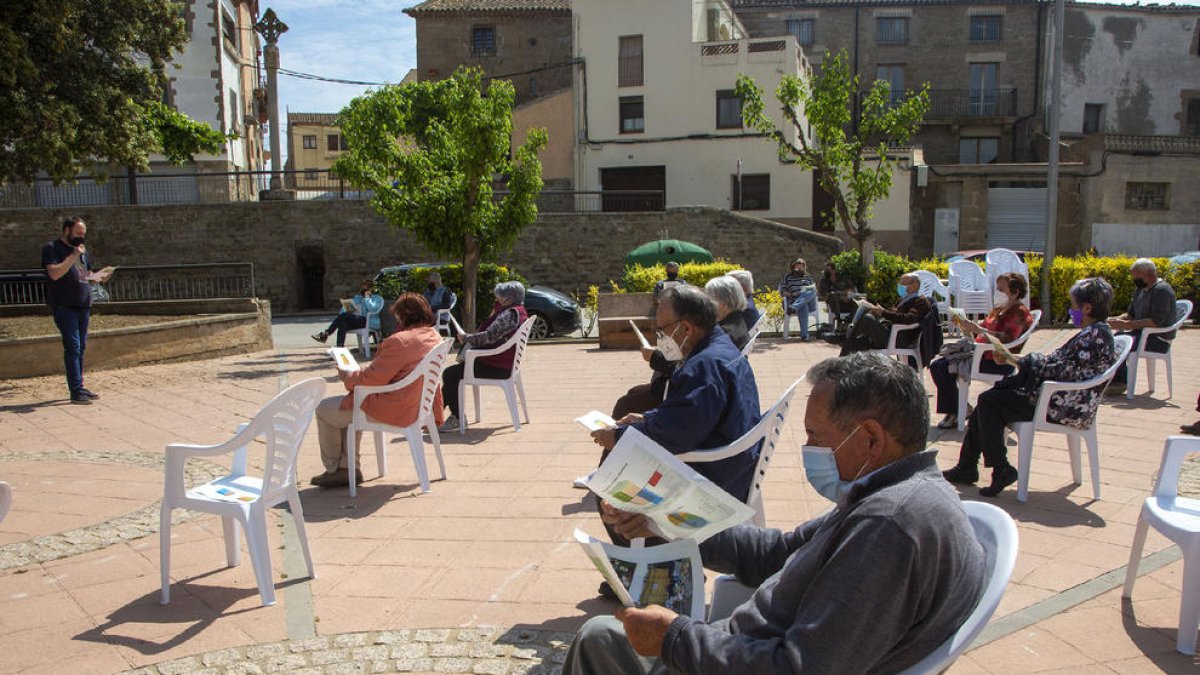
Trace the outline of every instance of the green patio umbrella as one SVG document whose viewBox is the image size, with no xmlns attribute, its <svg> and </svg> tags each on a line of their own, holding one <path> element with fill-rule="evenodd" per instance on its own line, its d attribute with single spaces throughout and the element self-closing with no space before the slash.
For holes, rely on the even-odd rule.
<svg viewBox="0 0 1200 675">
<path fill-rule="evenodd" d="M 714 258 L 710 251 L 696 244 L 675 239 L 662 239 L 638 246 L 625 256 L 625 267 L 630 267 L 636 264 L 648 267 L 658 264 L 673 261 L 681 264 L 691 262 L 712 262 Z"/>
</svg>

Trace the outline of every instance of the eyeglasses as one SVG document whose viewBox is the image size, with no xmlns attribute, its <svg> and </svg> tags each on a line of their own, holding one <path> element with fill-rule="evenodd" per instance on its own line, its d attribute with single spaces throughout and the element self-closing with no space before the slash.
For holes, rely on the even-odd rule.
<svg viewBox="0 0 1200 675">
<path fill-rule="evenodd" d="M 668 327 L 674 326 L 680 323 L 683 319 L 677 319 L 662 326 L 658 327 L 658 332 L 665 334 Z"/>
</svg>

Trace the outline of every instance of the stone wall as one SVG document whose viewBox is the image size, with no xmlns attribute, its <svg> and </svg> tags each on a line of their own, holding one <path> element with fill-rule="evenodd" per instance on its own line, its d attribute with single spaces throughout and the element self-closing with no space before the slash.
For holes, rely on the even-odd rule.
<svg viewBox="0 0 1200 675">
<path fill-rule="evenodd" d="M 289 201 L 198 205 L 85 207 L 75 210 L 0 210 L 0 269 L 27 269 L 40 267 L 40 246 L 59 235 L 62 218 L 77 213 L 89 223 L 88 242 L 99 265 L 139 265 L 185 263 L 254 262 L 257 296 L 270 299 L 276 312 L 335 307 L 338 298 L 350 296 L 361 280 L 372 277 L 381 267 L 403 263 L 441 261 L 405 232 L 393 232 L 368 203 L 360 201 Z M 532 282 L 545 284 L 570 293 L 622 276 L 624 255 L 640 244 L 666 236 L 691 241 L 754 272 L 758 286 L 775 286 L 791 258 L 805 256 L 815 269 L 842 246 L 836 238 L 777 223 L 707 207 L 683 207 L 660 213 L 544 214 L 526 230 L 512 250 L 498 259 L 513 266 Z M 306 297 L 306 278 L 319 290 L 318 298 Z"/>
</svg>

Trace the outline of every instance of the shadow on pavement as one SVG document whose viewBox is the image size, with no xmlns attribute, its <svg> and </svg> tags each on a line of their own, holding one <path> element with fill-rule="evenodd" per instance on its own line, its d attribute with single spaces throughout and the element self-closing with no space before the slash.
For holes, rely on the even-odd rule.
<svg viewBox="0 0 1200 675">
<path fill-rule="evenodd" d="M 1168 636 L 1162 629 L 1139 625 L 1131 599 L 1121 598 L 1122 625 L 1126 633 L 1148 659 L 1164 673 L 1194 672 L 1200 665 L 1200 658 L 1187 656 L 1174 650 L 1177 632 L 1171 629 Z M 1136 597 L 1137 589 L 1136 584 L 1133 592 Z M 1169 646 L 1164 650 L 1164 644 Z"/>
</svg>

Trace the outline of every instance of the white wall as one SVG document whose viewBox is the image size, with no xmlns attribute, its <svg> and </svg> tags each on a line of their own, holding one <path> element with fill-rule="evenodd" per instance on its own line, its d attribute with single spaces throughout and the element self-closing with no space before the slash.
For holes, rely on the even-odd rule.
<svg viewBox="0 0 1200 675">
<path fill-rule="evenodd" d="M 1170 256 L 1180 252 L 1200 250 L 1200 224 L 1137 224 L 1095 223 L 1092 227 L 1092 244 L 1100 255 L 1112 255 L 1123 254 L 1142 257 Z"/>
</svg>

